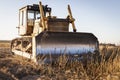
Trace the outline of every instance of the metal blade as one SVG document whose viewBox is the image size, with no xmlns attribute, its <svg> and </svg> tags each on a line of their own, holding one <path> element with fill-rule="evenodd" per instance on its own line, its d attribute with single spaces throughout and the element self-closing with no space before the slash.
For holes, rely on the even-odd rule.
<svg viewBox="0 0 120 80">
<path fill-rule="evenodd" d="M 99 46 L 98 45 L 98 41 L 96 37 L 91 33 L 82 33 L 66 32 L 47 32 L 49 31 L 41 33 L 37 36 L 36 37 L 36 49 L 37 55 L 40 54 L 50 54 L 48 53 L 55 54 L 65 54 L 63 53 L 68 54 L 80 54 L 84 53 L 93 52 L 96 50 L 98 50 Z"/>
</svg>

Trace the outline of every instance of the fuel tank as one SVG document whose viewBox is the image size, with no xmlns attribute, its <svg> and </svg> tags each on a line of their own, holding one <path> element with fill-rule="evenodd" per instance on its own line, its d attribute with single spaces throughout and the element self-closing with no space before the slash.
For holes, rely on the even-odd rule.
<svg viewBox="0 0 120 80">
<path fill-rule="evenodd" d="M 91 33 L 87 33 L 73 32 L 55 32 L 45 31 L 47 32 L 43 32 L 36 36 L 36 55 L 45 54 L 43 55 L 47 54 L 45 55 L 50 54 L 56 55 L 63 54 L 81 54 L 91 52 L 91 53 L 97 50 L 99 50 L 99 43 L 97 38 Z"/>
</svg>

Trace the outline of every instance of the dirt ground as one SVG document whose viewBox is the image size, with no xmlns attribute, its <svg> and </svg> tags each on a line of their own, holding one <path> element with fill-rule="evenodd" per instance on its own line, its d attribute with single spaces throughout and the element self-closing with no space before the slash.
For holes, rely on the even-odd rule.
<svg viewBox="0 0 120 80">
<path fill-rule="evenodd" d="M 16 80 L 21 79 L 27 76 L 34 75 L 39 75 L 40 73 L 40 71 L 37 67 L 36 69 L 36 65 L 32 62 L 29 60 L 22 57 L 16 55 L 12 55 L 10 52 L 10 49 L 8 48 L 0 48 L 0 80 Z"/>
<path fill-rule="evenodd" d="M 40 73 L 40 71 L 38 67 L 37 69 L 37 65 L 31 61 L 20 56 L 14 55 L 11 53 L 10 48 L 10 41 L 0 41 L 0 80 L 37 80 L 37 78 Z M 36 76 L 33 76 L 34 75 Z"/>
</svg>

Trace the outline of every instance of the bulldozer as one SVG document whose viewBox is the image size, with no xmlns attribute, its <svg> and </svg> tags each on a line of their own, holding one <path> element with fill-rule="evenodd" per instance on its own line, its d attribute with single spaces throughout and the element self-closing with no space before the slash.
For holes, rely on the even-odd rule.
<svg viewBox="0 0 120 80">
<path fill-rule="evenodd" d="M 77 32 L 74 22 L 76 20 L 73 18 L 71 10 L 70 5 L 68 5 L 68 16 L 65 18 L 60 18 L 51 15 L 52 9 L 51 7 L 48 7 L 48 5 L 42 5 L 42 3 L 40 1 L 39 4 L 28 5 L 19 9 L 19 26 L 17 27 L 18 29 L 19 37 L 12 40 L 11 43 L 11 49 L 12 53 L 28 58 L 34 61 L 34 62 L 38 62 L 39 60 L 39 59 L 43 59 L 44 62 L 48 62 L 52 59 L 53 61 L 56 57 L 56 59 L 61 56 L 59 55 L 65 54 L 72 57 L 77 56 L 78 56 L 81 54 L 85 54 L 90 52 L 92 53 L 95 51 L 99 51 L 99 42 L 97 38 L 94 34 L 90 33 L 82 32 Z M 72 25 L 73 31 L 69 31 L 69 26 Z M 39 58 L 38 57 L 39 55 Z"/>
</svg>

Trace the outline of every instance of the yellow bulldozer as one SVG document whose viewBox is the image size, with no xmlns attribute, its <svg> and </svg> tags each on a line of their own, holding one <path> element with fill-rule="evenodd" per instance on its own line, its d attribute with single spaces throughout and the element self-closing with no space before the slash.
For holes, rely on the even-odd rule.
<svg viewBox="0 0 120 80">
<path fill-rule="evenodd" d="M 85 54 L 89 52 L 93 53 L 95 51 L 99 51 L 99 43 L 97 38 L 91 33 L 86 33 L 77 32 L 76 29 L 74 22 L 75 20 L 72 15 L 71 8 L 70 10 L 70 5 L 68 5 L 68 16 L 65 18 L 57 18 L 56 16 L 52 16 L 51 13 L 52 9 L 46 5 L 42 5 L 42 4 L 40 1 L 39 4 L 28 5 L 19 9 L 19 23 L 18 32 L 20 36 L 19 38 L 16 38 L 11 41 L 11 51 L 15 54 L 23 56 L 32 60 L 35 62 L 38 62 L 38 59 L 43 58 L 44 55 L 44 60 L 45 62 L 49 62 L 51 57 L 52 60 L 54 60 L 61 56 L 59 55 L 65 54 L 72 57 L 77 56 L 78 56 L 81 54 Z M 73 33 L 69 31 L 69 26 L 71 24 L 73 29 Z M 38 58 L 38 56 L 42 56 L 40 57 Z"/>
</svg>

